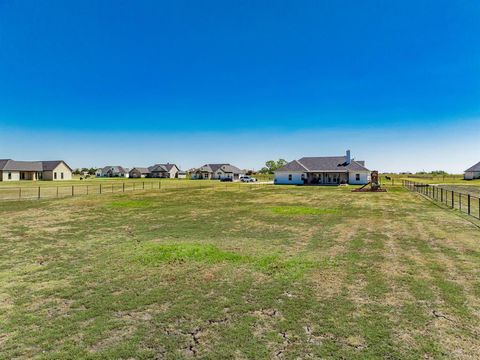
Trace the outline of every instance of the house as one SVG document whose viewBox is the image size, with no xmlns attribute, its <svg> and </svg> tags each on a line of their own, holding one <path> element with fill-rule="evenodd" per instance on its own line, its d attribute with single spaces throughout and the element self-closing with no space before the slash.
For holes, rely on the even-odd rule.
<svg viewBox="0 0 480 360">
<path fill-rule="evenodd" d="M 99 177 L 123 177 L 128 178 L 129 176 L 129 170 L 128 168 L 124 168 L 121 166 L 106 166 L 98 171 L 97 169 L 96 176 Z"/>
<path fill-rule="evenodd" d="M 365 162 L 352 159 L 350 155 L 350 150 L 347 150 L 345 156 L 322 157 L 305 157 L 290 162 L 275 171 L 274 184 L 319 185 L 354 184 L 360 185 L 367 184 L 370 180 L 370 170 L 365 167 Z"/>
<path fill-rule="evenodd" d="M 217 179 L 221 180 L 223 179 L 230 178 L 234 181 L 239 180 L 240 176 L 244 174 L 244 171 L 232 165 L 227 163 L 221 164 L 206 164 L 197 169 L 192 172 L 192 179 Z"/>
<path fill-rule="evenodd" d="M 135 167 L 129 171 L 129 177 L 132 178 L 142 178 L 149 177 L 151 173 L 150 172 L 149 168 L 139 167 Z"/>
<path fill-rule="evenodd" d="M 17 161 L 10 159 L 2 159 L 0 162 L 0 181 L 36 180 L 72 180 L 72 169 L 63 160 L 49 161 Z"/>
<path fill-rule="evenodd" d="M 177 165 L 168 163 L 166 164 L 157 164 L 150 167 L 149 166 L 150 173 L 150 177 L 157 178 L 178 178 L 178 174 L 180 170 Z"/>
<path fill-rule="evenodd" d="M 470 169 L 465 170 L 464 175 L 464 179 L 467 180 L 480 179 L 480 162 L 478 162 L 478 163 L 469 168 Z"/>
<path fill-rule="evenodd" d="M 187 177 L 187 172 L 182 170 L 179 170 L 177 174 L 177 177 L 180 179 L 186 179 Z"/>
</svg>

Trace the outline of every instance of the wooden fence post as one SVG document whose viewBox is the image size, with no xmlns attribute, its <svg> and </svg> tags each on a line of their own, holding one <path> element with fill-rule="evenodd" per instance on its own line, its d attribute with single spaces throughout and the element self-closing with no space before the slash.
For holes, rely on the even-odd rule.
<svg viewBox="0 0 480 360">
<path fill-rule="evenodd" d="M 102 194 L 102 184 L 100 184 L 99 191 L 100 194 Z"/>
<path fill-rule="evenodd" d="M 21 187 L 19 187 L 19 199 L 21 199 Z"/>
<path fill-rule="evenodd" d="M 146 189 L 145 188 L 145 182 L 143 182 L 142 186 L 142 190 Z"/>
<path fill-rule="evenodd" d="M 74 195 L 74 185 L 72 185 L 72 191 L 71 192 L 73 198 Z"/>
<path fill-rule="evenodd" d="M 125 192 L 125 184 L 123 181 L 122 186 L 122 191 Z"/>
<path fill-rule="evenodd" d="M 87 185 L 86 190 L 86 194 L 89 195 L 89 185 Z"/>
</svg>

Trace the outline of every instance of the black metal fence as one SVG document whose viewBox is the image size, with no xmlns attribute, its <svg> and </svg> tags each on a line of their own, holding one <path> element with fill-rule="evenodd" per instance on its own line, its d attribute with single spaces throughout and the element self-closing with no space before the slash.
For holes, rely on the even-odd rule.
<svg viewBox="0 0 480 360">
<path fill-rule="evenodd" d="M 471 193 L 462 191 L 457 191 L 445 188 L 440 185 L 436 185 L 421 183 L 405 180 L 403 180 L 403 186 L 411 191 L 419 193 L 443 204 L 447 206 L 474 217 L 480 220 L 480 195 L 475 195 Z"/>
<path fill-rule="evenodd" d="M 241 188 L 249 190 L 257 189 L 267 184 L 246 183 L 210 182 L 203 182 L 202 180 L 190 181 L 175 180 L 171 181 L 133 181 L 104 183 L 98 182 L 86 184 L 58 185 L 25 186 L 15 187 L 12 186 L 0 187 L 0 201 L 7 200 L 23 200 L 46 199 L 106 194 L 153 190 L 159 191 L 164 190 L 189 189 L 202 189 L 227 190 L 232 190 L 236 188 Z"/>
</svg>

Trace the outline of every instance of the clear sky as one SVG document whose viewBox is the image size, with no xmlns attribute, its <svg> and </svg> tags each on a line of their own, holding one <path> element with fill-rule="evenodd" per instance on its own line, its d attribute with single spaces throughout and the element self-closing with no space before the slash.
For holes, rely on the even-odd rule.
<svg viewBox="0 0 480 360">
<path fill-rule="evenodd" d="M 459 172 L 480 160 L 480 1 L 464 1 L 367 1 L 279 1 L 207 1 L 118 1 L 95 0 L 67 1 L 0 0 L 0 157 L 20 160 L 64 159 L 74 167 L 107 165 L 144 166 L 159 162 L 176 162 L 186 169 L 210 162 L 230 162 L 242 168 L 260 168 L 266 160 L 282 158 L 289 160 L 303 156 L 341 155 L 349 147 L 356 159 L 365 159 L 369 168 L 384 171 L 425 170 L 442 169 Z"/>
</svg>

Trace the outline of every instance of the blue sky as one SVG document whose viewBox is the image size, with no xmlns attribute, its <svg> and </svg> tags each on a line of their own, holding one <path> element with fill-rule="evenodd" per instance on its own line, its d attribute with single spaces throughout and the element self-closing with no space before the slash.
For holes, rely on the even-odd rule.
<svg viewBox="0 0 480 360">
<path fill-rule="evenodd" d="M 476 1 L 176 1 L 0 1 L 0 158 L 31 159 L 65 159 L 73 166 L 101 166 L 107 164 L 142 166 L 165 161 L 176 162 L 186 169 L 208 162 L 231 162 L 241 167 L 260 168 L 267 159 L 341 154 L 350 147 L 353 155 L 366 160 L 369 167 L 385 171 L 445 169 L 458 172 L 480 160 L 480 2 Z"/>
</svg>

